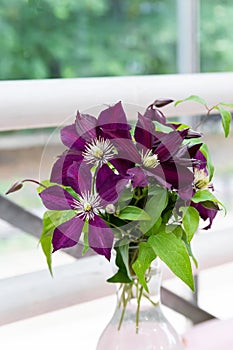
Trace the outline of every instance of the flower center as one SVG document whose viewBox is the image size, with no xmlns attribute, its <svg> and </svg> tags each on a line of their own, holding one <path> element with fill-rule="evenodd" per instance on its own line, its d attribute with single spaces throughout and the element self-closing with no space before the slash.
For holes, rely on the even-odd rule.
<svg viewBox="0 0 233 350">
<path fill-rule="evenodd" d="M 157 167 L 160 162 L 158 158 L 158 155 L 156 154 L 152 154 L 152 151 L 150 150 L 148 150 L 145 154 L 144 156 L 142 152 L 142 162 L 145 167 L 149 168 L 153 168 Z"/>
<path fill-rule="evenodd" d="M 104 153 L 103 150 L 97 147 L 95 148 L 97 149 L 93 150 L 93 156 L 100 159 L 102 158 Z"/>
<path fill-rule="evenodd" d="M 101 206 L 101 199 L 98 195 L 96 196 L 91 195 L 89 192 L 81 193 L 79 200 L 75 200 L 74 209 L 74 210 L 78 210 L 79 212 L 77 216 L 83 218 L 81 219 L 86 219 L 91 220 L 89 219 L 94 219 L 94 217 L 102 207 Z"/>
<path fill-rule="evenodd" d="M 197 189 L 204 189 L 208 188 L 209 182 L 209 177 L 206 173 L 204 169 L 194 169 L 194 184 Z"/>
<path fill-rule="evenodd" d="M 84 159 L 88 164 L 92 164 L 103 165 L 103 164 L 108 162 L 116 153 L 116 149 L 115 148 L 108 139 L 99 138 L 99 139 L 95 138 L 90 143 L 85 146 L 85 150 L 82 154 L 84 158 Z"/>
<path fill-rule="evenodd" d="M 92 207 L 93 206 L 89 203 L 84 203 L 83 206 L 84 211 L 88 212 L 91 211 Z"/>
</svg>

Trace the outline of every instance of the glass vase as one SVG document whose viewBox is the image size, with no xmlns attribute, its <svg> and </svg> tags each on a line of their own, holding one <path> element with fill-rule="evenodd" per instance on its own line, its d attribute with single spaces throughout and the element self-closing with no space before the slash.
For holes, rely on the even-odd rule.
<svg viewBox="0 0 233 350">
<path fill-rule="evenodd" d="M 158 260 L 156 259 L 147 273 L 146 278 L 149 292 L 145 292 L 142 286 L 136 277 L 133 277 L 132 283 L 124 283 L 118 286 L 117 295 L 117 301 L 116 308 L 112 317 L 102 334 L 98 342 L 96 350 L 184 350 L 184 347 L 178 334 L 170 323 L 165 317 L 161 308 L 160 299 L 161 275 L 161 271 Z"/>
</svg>

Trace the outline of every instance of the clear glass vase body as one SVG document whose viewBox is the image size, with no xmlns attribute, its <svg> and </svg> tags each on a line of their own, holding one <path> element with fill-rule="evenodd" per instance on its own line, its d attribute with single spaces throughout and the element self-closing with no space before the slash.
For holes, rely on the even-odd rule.
<svg viewBox="0 0 233 350">
<path fill-rule="evenodd" d="M 161 272 L 157 260 L 150 272 L 148 287 L 149 287 L 149 293 L 142 292 L 141 286 L 135 278 L 133 285 L 122 284 L 117 293 L 117 303 L 115 311 L 112 318 L 103 332 L 98 342 L 96 350 L 184 350 L 184 347 L 178 334 L 173 327 L 165 317 L 161 308 L 160 300 Z M 138 306 L 138 299 L 140 299 L 140 309 Z M 127 304 L 125 308 L 123 304 Z M 141 292 L 140 298 L 138 296 Z"/>
</svg>

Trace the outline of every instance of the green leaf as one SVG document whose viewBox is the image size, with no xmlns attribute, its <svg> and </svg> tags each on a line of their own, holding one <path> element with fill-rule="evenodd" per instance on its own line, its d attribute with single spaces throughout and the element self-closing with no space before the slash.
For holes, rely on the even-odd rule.
<svg viewBox="0 0 233 350">
<path fill-rule="evenodd" d="M 210 209 L 219 210 L 219 209 L 218 205 L 211 201 L 205 201 L 201 203 L 203 204 L 202 205 L 208 209 Z"/>
<path fill-rule="evenodd" d="M 125 188 L 120 197 L 119 200 L 120 203 L 129 202 L 132 200 L 133 195 L 133 191 L 129 188 Z"/>
<path fill-rule="evenodd" d="M 145 274 L 147 270 L 150 266 L 152 261 L 156 258 L 156 255 L 154 251 L 150 245 L 146 242 L 142 242 L 139 246 L 139 253 L 137 258 L 132 267 L 137 276 L 139 280 L 139 281 L 146 291 L 149 292 L 147 284 L 145 278 Z"/>
<path fill-rule="evenodd" d="M 116 264 L 118 268 L 118 270 L 116 274 L 107 280 L 107 282 L 116 283 L 130 283 L 132 282 L 131 275 L 129 270 L 128 261 L 129 247 L 128 243 L 127 243 L 122 240 L 120 243 L 120 245 L 114 248 L 116 252 Z"/>
<path fill-rule="evenodd" d="M 120 219 L 125 220 L 133 220 L 131 221 L 140 220 L 151 220 L 151 217 L 142 209 L 138 207 L 134 206 L 127 206 L 121 210 L 118 216 Z"/>
<path fill-rule="evenodd" d="M 191 257 L 193 261 L 196 268 L 198 268 L 198 262 L 194 255 L 193 254 L 190 243 L 186 241 L 185 240 L 185 244 L 190 257 Z"/>
<path fill-rule="evenodd" d="M 163 223 L 162 224 L 162 219 L 160 216 L 157 221 L 154 224 L 154 225 L 149 228 L 144 234 L 149 237 L 151 235 L 157 233 Z"/>
<path fill-rule="evenodd" d="M 52 267 L 52 238 L 53 232 L 55 227 L 53 222 L 50 217 L 50 213 L 48 212 L 46 212 L 43 217 L 43 227 L 40 239 L 40 243 L 43 251 L 45 255 L 48 267 L 51 275 L 53 276 Z"/>
<path fill-rule="evenodd" d="M 173 233 L 168 233 L 164 231 L 161 231 L 157 234 L 149 237 L 148 242 L 154 251 L 156 255 L 160 257 L 160 258 L 173 272 L 177 276 L 182 280 L 194 291 L 194 283 L 191 265 L 189 256 L 188 252 L 184 243 L 181 239 L 177 238 Z"/>
<path fill-rule="evenodd" d="M 155 188 L 153 188 L 153 195 L 148 201 L 144 209 L 146 213 L 150 216 L 151 219 L 150 222 L 140 222 L 140 230 L 144 233 L 146 233 L 153 228 L 153 227 L 161 216 L 162 211 L 164 210 L 167 205 L 168 201 L 168 197 L 167 190 L 159 187 Z"/>
<path fill-rule="evenodd" d="M 211 160 L 211 158 L 207 145 L 203 143 L 200 149 L 200 150 L 203 154 L 205 157 L 207 161 L 207 168 L 209 177 L 209 181 L 211 181 L 212 178 L 214 173 L 214 168 L 213 164 Z"/>
<path fill-rule="evenodd" d="M 181 103 L 188 101 L 194 101 L 199 103 L 205 106 L 207 105 L 206 101 L 202 98 L 196 95 L 192 95 L 184 99 L 176 101 L 174 105 L 175 107 Z"/>
<path fill-rule="evenodd" d="M 233 108 L 233 103 L 225 103 L 221 102 L 218 104 L 228 107 Z"/>
<path fill-rule="evenodd" d="M 187 124 L 181 124 L 177 122 L 176 124 L 180 124 L 178 128 L 176 129 L 178 130 L 182 130 L 188 128 L 189 128 L 191 127 Z M 173 124 L 175 124 L 174 122 Z"/>
<path fill-rule="evenodd" d="M 161 131 L 165 133 L 168 133 L 172 131 L 173 129 L 170 127 L 160 123 L 156 121 L 154 123 L 156 127 L 156 131 Z"/>
<path fill-rule="evenodd" d="M 173 233 L 177 238 L 181 239 L 184 233 L 184 231 L 181 225 L 180 224 L 176 225 L 178 224 L 173 225 L 175 224 L 169 224 L 171 225 L 166 225 L 165 230 L 168 233 Z"/>
<path fill-rule="evenodd" d="M 221 107 L 217 106 L 215 106 L 215 109 L 218 110 L 221 116 L 222 120 L 222 126 L 224 131 L 225 137 L 229 137 L 228 136 L 230 132 L 230 129 L 232 117 L 231 113 L 227 110 Z"/>
<path fill-rule="evenodd" d="M 187 241 L 190 242 L 198 228 L 199 224 L 199 214 L 197 210 L 193 207 L 189 206 L 190 207 L 181 207 L 180 209 L 183 213 L 182 223 L 187 237 Z"/>
<path fill-rule="evenodd" d="M 65 211 L 46 211 L 43 217 L 43 225 L 42 232 L 40 238 L 40 243 L 43 251 L 45 255 L 48 267 L 51 274 L 52 276 L 52 249 L 53 251 L 52 243 L 52 239 L 53 233 L 55 228 L 64 222 L 68 221 L 70 219 L 76 215 L 76 212 L 72 210 L 69 210 Z"/>
<path fill-rule="evenodd" d="M 226 211 L 225 207 L 223 205 L 212 193 L 207 190 L 198 190 L 194 195 L 192 198 L 192 201 L 195 203 L 197 203 L 209 201 L 220 204 L 224 209 Z"/>
</svg>

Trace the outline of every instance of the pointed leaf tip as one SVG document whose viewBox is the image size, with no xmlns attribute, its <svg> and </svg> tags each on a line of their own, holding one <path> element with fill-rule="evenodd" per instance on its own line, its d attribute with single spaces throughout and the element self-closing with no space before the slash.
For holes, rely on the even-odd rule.
<svg viewBox="0 0 233 350">
<path fill-rule="evenodd" d="M 188 101 L 192 101 L 197 102 L 205 106 L 207 105 L 206 101 L 202 98 L 196 95 L 192 95 L 188 97 L 187 98 L 176 101 L 174 105 L 175 107 L 181 103 Z"/>
<path fill-rule="evenodd" d="M 194 282 L 190 260 L 188 252 L 183 241 L 175 236 L 173 233 L 168 233 L 164 231 L 160 231 L 158 234 L 150 236 L 148 242 L 154 251 L 157 256 L 170 268 L 172 272 L 190 287 L 194 292 Z"/>
<path fill-rule="evenodd" d="M 230 112 L 224 108 L 217 106 L 216 105 L 215 109 L 218 110 L 221 116 L 222 122 L 222 126 L 224 131 L 225 137 L 228 137 L 230 132 L 230 128 L 232 119 L 232 116 Z"/>
</svg>

